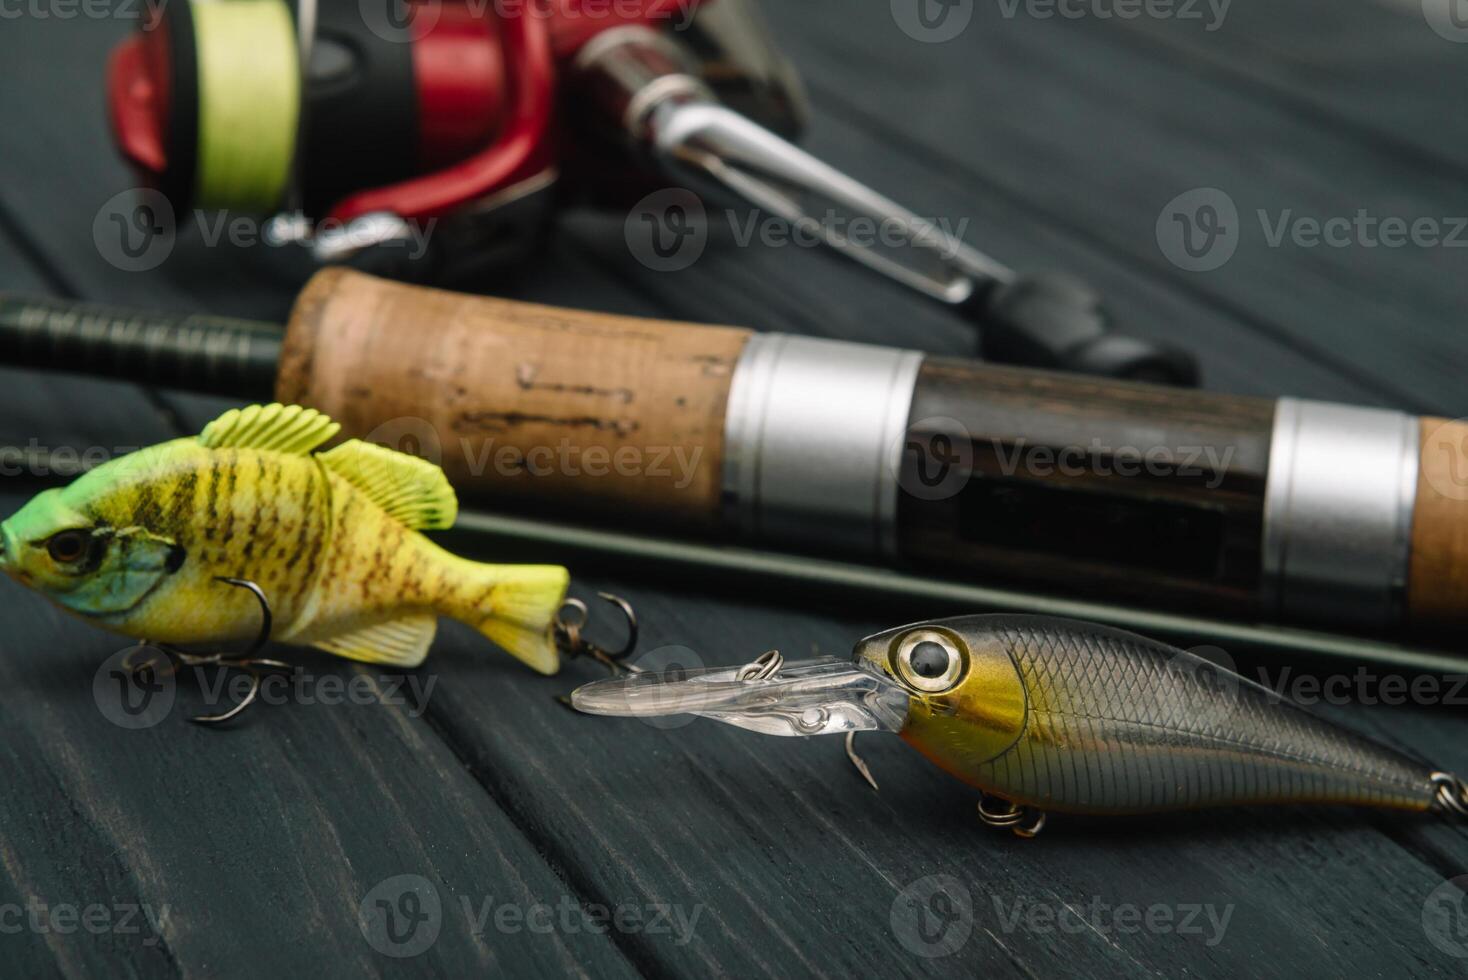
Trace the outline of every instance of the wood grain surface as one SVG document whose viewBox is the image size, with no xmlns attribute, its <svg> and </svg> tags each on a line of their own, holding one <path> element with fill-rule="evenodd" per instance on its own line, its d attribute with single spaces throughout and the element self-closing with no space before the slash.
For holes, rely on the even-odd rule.
<svg viewBox="0 0 1468 980">
<path fill-rule="evenodd" d="M 1055 820 L 1035 842 L 992 833 L 976 821 L 973 795 L 890 738 L 860 740 L 882 788 L 875 794 L 849 768 L 838 740 L 776 740 L 702 721 L 665 726 L 573 716 L 553 698 L 600 673 L 584 661 L 549 679 L 533 676 L 471 632 L 446 625 L 426 666 L 404 677 L 284 649 L 311 682 L 221 732 L 187 724 L 207 694 L 186 676 L 170 712 L 150 728 L 120 728 L 106 698 L 106 663 L 122 644 L 0 581 L 0 753 L 6 777 L 0 820 L 0 974 L 30 977 L 464 976 L 1419 977 L 1462 974 L 1468 950 L 1432 917 L 1439 888 L 1468 869 L 1468 835 L 1460 823 L 1325 809 L 1226 812 L 1153 819 Z M 1468 123 L 1451 80 L 1468 49 L 1435 35 L 1416 4 L 1291 0 L 1234 9 L 1216 32 L 1188 22 L 1029 16 L 1025 4 L 973 4 L 970 26 L 947 44 L 920 43 L 898 28 L 889 3 L 807 0 L 765 6 L 814 93 L 808 147 L 927 215 L 964 223 L 965 238 L 1019 268 L 1069 270 L 1098 287 L 1128 330 L 1190 346 L 1217 392 L 1335 398 L 1455 417 L 1468 414 L 1461 249 L 1271 246 L 1257 215 L 1449 217 L 1468 214 Z M 214 218 L 180 215 L 167 255 L 148 271 L 127 271 L 107 221 L 111 198 L 131 185 L 105 131 L 101 82 L 108 48 L 135 26 L 136 5 L 70 7 L 48 1 L 0 21 L 0 288 L 284 321 L 304 274 L 280 249 L 214 238 Z M 532 302 L 897 344 L 958 356 L 973 346 L 963 323 L 838 259 L 794 246 L 741 245 L 744 213 L 710 200 L 709 246 L 694 266 L 673 275 L 645 268 L 626 246 L 626 213 L 566 213 L 537 260 L 481 289 Z M 790 656 L 845 653 L 860 635 L 929 613 L 702 589 L 675 579 L 577 567 L 577 594 L 614 590 L 639 608 L 648 665 L 735 664 L 776 646 Z M 114 451 L 196 430 L 227 403 L 72 378 L 0 373 L 0 442 Z M 1343 680 L 1322 711 L 1447 770 L 1468 771 L 1463 691 L 1450 676 L 1404 697 L 1410 678 L 1279 660 L 1244 649 L 1213 653 L 1307 700 L 1322 681 Z M 1200 273 L 1176 267 L 1159 248 L 1155 224 L 1174 197 L 1207 186 L 1226 192 L 1241 216 L 1236 252 L 1222 268 Z M 6 474 L 0 514 L 16 508 L 46 477 Z M 369 927 L 382 909 L 397 913 L 397 945 Z M 371 694 L 359 703 L 325 693 L 350 682 Z"/>
</svg>

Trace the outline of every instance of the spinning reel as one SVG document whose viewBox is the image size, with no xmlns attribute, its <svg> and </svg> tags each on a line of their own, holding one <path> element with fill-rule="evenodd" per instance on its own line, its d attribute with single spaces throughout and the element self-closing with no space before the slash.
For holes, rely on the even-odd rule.
<svg viewBox="0 0 1468 980">
<path fill-rule="evenodd" d="M 1185 351 L 1112 333 L 1095 294 L 1067 277 L 1020 275 L 794 146 L 806 112 L 800 83 L 749 0 L 297 0 L 294 9 L 283 0 L 157 0 L 144 29 L 117 47 L 108 69 L 109 104 L 117 143 L 146 184 L 162 192 L 177 211 L 219 208 L 274 215 L 268 230 L 275 240 L 302 244 L 319 263 L 352 261 L 400 278 L 446 282 L 521 256 L 547 226 L 552 208 L 582 205 L 625 208 L 670 179 L 753 203 L 888 277 L 957 309 L 983 327 L 984 354 L 996 360 L 1181 384 L 1196 383 L 1197 367 Z M 857 218 L 900 230 L 900 241 L 856 241 L 841 231 Z M 432 222 L 424 255 L 392 248 Z M 819 215 L 847 218 L 837 226 Z"/>
</svg>

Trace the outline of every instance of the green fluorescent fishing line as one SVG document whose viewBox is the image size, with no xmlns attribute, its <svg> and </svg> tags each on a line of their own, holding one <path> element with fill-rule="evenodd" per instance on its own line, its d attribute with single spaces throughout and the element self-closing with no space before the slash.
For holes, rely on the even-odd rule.
<svg viewBox="0 0 1468 980">
<path fill-rule="evenodd" d="M 294 26 L 287 6 L 279 0 L 204 0 L 191 4 L 197 47 L 199 110 L 199 135 L 196 183 L 198 204 L 205 207 L 265 211 L 278 207 L 289 180 L 296 141 L 301 83 Z"/>
</svg>

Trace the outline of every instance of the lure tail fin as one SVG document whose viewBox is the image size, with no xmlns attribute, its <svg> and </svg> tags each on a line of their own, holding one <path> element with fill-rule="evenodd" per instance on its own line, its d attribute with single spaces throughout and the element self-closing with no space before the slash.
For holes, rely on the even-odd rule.
<svg viewBox="0 0 1468 980">
<path fill-rule="evenodd" d="M 476 587 L 462 608 L 451 611 L 452 616 L 475 627 L 488 638 L 538 672 L 549 675 L 559 671 L 559 657 L 551 627 L 564 601 L 569 582 L 569 572 L 559 566 L 475 564 Z"/>
</svg>

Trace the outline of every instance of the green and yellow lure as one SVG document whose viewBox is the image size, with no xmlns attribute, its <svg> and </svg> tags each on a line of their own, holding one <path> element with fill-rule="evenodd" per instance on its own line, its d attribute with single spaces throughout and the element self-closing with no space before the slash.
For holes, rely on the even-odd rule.
<svg viewBox="0 0 1468 980">
<path fill-rule="evenodd" d="M 569 573 L 560 566 L 485 565 L 453 556 L 418 532 L 450 527 L 458 514 L 456 496 L 440 468 L 426 461 L 354 439 L 317 454 L 341 427 L 315 410 L 274 404 L 228 411 L 195 436 L 152 446 L 101 465 L 67 486 L 39 494 L 0 526 L 0 565 L 9 575 L 90 622 L 133 637 L 177 645 L 231 642 L 249 638 L 259 629 L 260 608 L 251 593 L 219 584 L 224 577 L 255 582 L 268 599 L 273 616 L 272 640 L 321 648 L 349 659 L 406 667 L 421 664 L 433 640 L 439 614 L 467 623 L 540 673 L 555 673 L 560 662 L 550 629 L 566 594 Z"/>
</svg>

